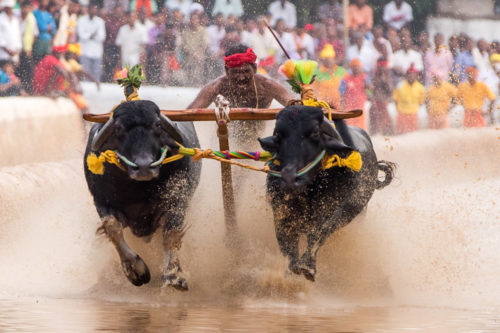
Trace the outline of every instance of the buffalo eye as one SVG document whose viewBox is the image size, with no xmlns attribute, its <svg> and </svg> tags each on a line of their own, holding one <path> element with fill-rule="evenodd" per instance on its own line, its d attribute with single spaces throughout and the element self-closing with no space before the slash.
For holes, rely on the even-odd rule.
<svg viewBox="0 0 500 333">
<path fill-rule="evenodd" d="M 153 131 L 154 135 L 159 136 L 162 134 L 162 130 L 161 123 L 160 121 L 156 121 L 153 125 Z"/>
</svg>

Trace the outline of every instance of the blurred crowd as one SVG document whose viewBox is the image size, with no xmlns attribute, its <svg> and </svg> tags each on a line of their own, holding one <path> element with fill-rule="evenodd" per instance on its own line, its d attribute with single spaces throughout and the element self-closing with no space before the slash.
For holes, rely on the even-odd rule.
<svg viewBox="0 0 500 333">
<path fill-rule="evenodd" d="M 447 41 L 441 33 L 430 37 L 425 31 L 414 35 L 410 28 L 413 18 L 412 6 L 402 0 L 388 1 L 383 10 L 383 25 L 374 25 L 373 9 L 367 0 L 351 0 L 346 18 L 343 13 L 341 0 L 326 0 L 315 9 L 314 22 L 298 25 L 296 6 L 287 0 L 276 0 L 269 5 L 266 15 L 256 16 L 245 12 L 241 0 L 167 0 L 161 3 L 156 0 L 101 0 L 99 4 L 85 0 L 0 0 L 0 96 L 25 95 L 69 96 L 82 108 L 86 108 L 78 81 L 111 82 L 124 75 L 124 66 L 139 63 L 143 64 L 148 84 L 167 86 L 200 86 L 225 73 L 223 56 L 231 45 L 242 43 L 252 48 L 257 56 L 258 73 L 279 79 L 279 67 L 287 58 L 265 25 L 268 21 L 292 59 L 316 59 L 320 65 L 315 83 L 317 96 L 337 108 L 362 109 L 370 115 L 354 119 L 351 124 L 367 129 L 372 133 L 392 134 L 418 130 L 418 113 L 423 105 L 427 109 L 430 128 L 449 127 L 449 110 L 456 104 L 462 105 L 465 111 L 464 126 L 482 126 L 495 121 L 490 115 L 499 92 L 500 72 L 500 43 L 496 41 L 474 40 L 465 34 L 453 35 Z M 389 118 L 388 103 L 396 104 L 397 121 L 394 125 Z M 343 27 L 348 26 L 349 46 L 343 45 Z"/>
</svg>

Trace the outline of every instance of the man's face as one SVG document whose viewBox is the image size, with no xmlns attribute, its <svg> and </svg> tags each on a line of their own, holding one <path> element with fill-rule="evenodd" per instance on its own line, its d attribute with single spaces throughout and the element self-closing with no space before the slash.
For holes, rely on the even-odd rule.
<svg viewBox="0 0 500 333">
<path fill-rule="evenodd" d="M 356 0 L 357 5 L 360 7 L 364 6 L 366 2 L 366 0 Z"/>
<path fill-rule="evenodd" d="M 440 85 L 442 81 L 441 77 L 439 76 L 441 75 L 434 74 L 433 73 L 431 77 L 432 79 L 432 83 L 436 86 L 440 86 Z"/>
<path fill-rule="evenodd" d="M 253 66 L 249 64 L 245 64 L 238 67 L 230 68 L 226 67 L 226 73 L 231 85 L 232 85 L 239 89 L 245 89 L 249 87 L 253 79 L 254 73 L 255 75 L 255 70 Z"/>
<path fill-rule="evenodd" d="M 198 15 L 197 14 L 193 14 L 190 19 L 190 23 L 193 28 L 197 28 L 200 24 L 200 19 Z"/>
<path fill-rule="evenodd" d="M 434 38 L 434 43 L 436 47 L 438 47 L 442 45 L 444 41 L 443 35 L 441 34 L 436 34 Z"/>
<path fill-rule="evenodd" d="M 89 6 L 89 16 L 91 16 L 92 17 L 97 15 L 98 11 L 98 6 L 94 5 L 90 5 L 92 6 Z"/>
<path fill-rule="evenodd" d="M 134 25 L 137 18 L 137 16 L 135 12 L 130 12 L 129 16 L 128 17 L 128 23 L 131 27 L 132 26 Z"/>
<path fill-rule="evenodd" d="M 218 26 L 222 26 L 224 23 L 224 16 L 221 14 L 217 14 L 217 15 L 214 20 L 215 24 Z"/>
<path fill-rule="evenodd" d="M 417 73 L 416 73 L 412 71 L 411 71 L 406 74 L 407 81 L 411 84 L 412 84 L 416 81 L 417 77 Z"/>
</svg>

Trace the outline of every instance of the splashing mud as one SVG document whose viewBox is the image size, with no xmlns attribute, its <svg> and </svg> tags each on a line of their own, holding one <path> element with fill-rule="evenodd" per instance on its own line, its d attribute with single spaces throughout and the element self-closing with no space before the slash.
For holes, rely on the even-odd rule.
<svg viewBox="0 0 500 333">
<path fill-rule="evenodd" d="M 82 160 L 74 159 L 0 167 L 0 255 L 0 313 L 21 307 L 22 311 L 0 316 L 0 328 L 18 327 L 16 320 L 27 319 L 25 328 L 39 327 L 64 329 L 67 322 L 44 322 L 43 313 L 36 314 L 37 303 L 56 311 L 71 312 L 68 317 L 96 329 L 130 325 L 131 331 L 140 324 L 151 328 L 182 327 L 187 331 L 205 328 L 220 330 L 237 326 L 235 320 L 259 330 L 329 327 L 334 322 L 345 330 L 372 331 L 385 327 L 397 331 L 407 325 L 428 331 L 445 332 L 447 328 L 495 327 L 500 328 L 493 319 L 500 310 L 500 290 L 498 286 L 500 242 L 500 153 L 500 131 L 497 127 L 473 130 L 451 129 L 440 131 L 423 131 L 399 137 L 375 137 L 374 142 L 379 158 L 398 163 L 397 179 L 388 187 L 375 193 L 366 212 L 350 224 L 333 235 L 319 252 L 317 281 L 313 283 L 286 273 L 287 262 L 279 252 L 275 239 L 272 215 L 265 193 L 265 175 L 244 170 L 234 170 L 239 232 L 237 245 L 229 248 L 225 244 L 219 165 L 213 161 L 204 161 L 201 181 L 186 218 L 189 226 L 181 251 L 181 261 L 188 276 L 191 291 L 184 293 L 161 289 L 159 279 L 163 256 L 158 234 L 148 244 L 127 234 L 128 243 L 145 259 L 152 271 L 152 283 L 139 289 L 131 285 L 121 271 L 117 254 L 108 240 L 94 236 L 99 221 L 83 177 Z M 217 147 L 214 124 L 204 123 L 196 125 L 202 147 Z M 413 321 L 427 315 L 427 321 L 419 326 Z M 435 307 L 441 307 L 441 317 L 432 314 Z M 73 149 L 78 153 L 84 151 L 82 142 Z M 271 132 L 273 123 L 266 123 L 266 134 Z M 258 315 L 263 321 L 250 323 Z M 170 319 L 160 320 L 162 312 Z M 356 327 L 359 317 L 366 318 Z M 469 321 L 472 310 L 475 320 Z"/>
</svg>

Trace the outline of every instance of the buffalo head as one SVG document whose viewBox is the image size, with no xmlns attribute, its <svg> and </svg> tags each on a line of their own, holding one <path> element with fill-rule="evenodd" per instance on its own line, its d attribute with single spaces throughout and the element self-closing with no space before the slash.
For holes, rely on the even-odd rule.
<svg viewBox="0 0 500 333">
<path fill-rule="evenodd" d="M 158 177 L 162 158 L 166 149 L 177 150 L 177 145 L 175 141 L 182 143 L 182 138 L 175 124 L 162 114 L 156 104 L 150 101 L 141 100 L 121 103 L 113 112 L 113 116 L 97 131 L 92 140 L 92 151 L 114 150 L 124 166 L 125 166 L 130 178 L 139 181 L 147 181 Z"/>
<path fill-rule="evenodd" d="M 341 138 L 337 131 L 330 125 L 324 116 L 320 108 L 303 106 L 290 106 L 285 108 L 278 114 L 274 131 L 272 136 L 264 138 L 258 138 L 262 148 L 274 154 L 277 164 L 271 168 L 280 171 L 283 187 L 292 190 L 299 190 L 304 188 L 314 180 L 315 176 L 321 169 L 321 164 L 320 160 L 315 166 L 313 162 L 318 160 L 324 152 L 329 153 L 343 154 L 354 150 L 343 143 Z M 299 172 L 307 167 L 311 168 L 306 172 Z"/>
</svg>

